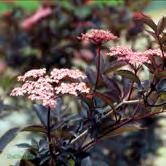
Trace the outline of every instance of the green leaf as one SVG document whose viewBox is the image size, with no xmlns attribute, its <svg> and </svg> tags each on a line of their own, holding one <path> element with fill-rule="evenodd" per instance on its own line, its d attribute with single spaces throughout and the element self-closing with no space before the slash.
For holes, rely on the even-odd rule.
<svg viewBox="0 0 166 166">
<path fill-rule="evenodd" d="M 37 125 L 31 125 L 26 127 L 25 126 L 22 130 L 21 128 L 21 131 L 25 131 L 36 132 L 47 133 L 46 127 L 45 129 L 43 126 Z"/>
<path fill-rule="evenodd" d="M 69 159 L 68 164 L 70 166 L 75 166 L 75 161 L 73 159 Z"/>
<path fill-rule="evenodd" d="M 6 146 L 15 138 L 17 134 L 20 129 L 18 128 L 13 128 L 9 130 L 0 138 L 0 154 Z"/>
<path fill-rule="evenodd" d="M 166 92 L 164 91 L 159 93 L 161 99 L 166 101 Z"/>
<path fill-rule="evenodd" d="M 140 82 L 139 78 L 133 73 L 131 71 L 127 70 L 119 70 L 116 72 L 118 75 L 122 75 L 121 76 L 129 79 L 130 80 L 135 82 L 139 84 Z"/>
</svg>

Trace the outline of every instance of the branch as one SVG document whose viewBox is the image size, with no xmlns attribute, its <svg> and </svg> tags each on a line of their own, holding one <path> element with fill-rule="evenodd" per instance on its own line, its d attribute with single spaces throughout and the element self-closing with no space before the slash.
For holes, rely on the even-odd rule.
<svg viewBox="0 0 166 166">
<path fill-rule="evenodd" d="M 123 101 L 116 106 L 115 109 L 116 109 L 123 105 L 124 104 L 133 104 L 138 103 L 141 101 L 139 100 L 131 100 L 129 101 Z M 87 129 L 84 131 L 74 139 L 71 141 L 71 144 L 73 144 L 78 140 L 88 133 L 88 130 L 90 129 Z M 105 115 L 103 118 L 105 118 L 109 116 L 112 112 L 112 109 L 106 114 Z"/>
<path fill-rule="evenodd" d="M 71 141 L 71 144 L 73 144 L 82 137 L 86 134 L 88 133 L 88 129 L 85 130 L 85 131 L 81 133 L 81 134 Z"/>
<path fill-rule="evenodd" d="M 97 139 L 91 141 L 82 148 L 82 150 L 86 150 L 86 151 L 90 149 L 96 142 L 96 141 L 98 142 L 103 137 L 113 131 L 129 123 L 133 122 L 146 118 L 153 116 L 160 113 L 166 112 L 166 110 L 163 110 L 155 112 L 148 114 L 147 114 L 143 116 L 138 117 L 134 117 L 134 116 L 128 119 L 123 120 L 123 122 L 118 124 L 118 125 L 109 130 L 105 131 L 102 135 L 97 138 L 99 140 L 95 140 Z"/>
</svg>

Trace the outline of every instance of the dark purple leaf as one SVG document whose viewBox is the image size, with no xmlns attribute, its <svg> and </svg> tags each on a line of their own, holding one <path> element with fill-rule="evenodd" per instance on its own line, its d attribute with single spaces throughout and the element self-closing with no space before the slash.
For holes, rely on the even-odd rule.
<svg viewBox="0 0 166 166">
<path fill-rule="evenodd" d="M 47 108 L 41 105 L 39 105 L 35 104 L 34 107 L 35 113 L 36 111 L 37 116 L 41 122 L 44 126 L 47 126 L 47 116 L 48 112 Z"/>
<path fill-rule="evenodd" d="M 117 74 L 129 79 L 129 80 L 133 81 L 137 83 L 140 83 L 140 80 L 139 79 L 135 74 L 128 70 L 120 70 L 116 71 Z"/>
<path fill-rule="evenodd" d="M 150 27 L 155 31 L 153 32 L 156 32 L 157 28 L 156 24 L 154 22 L 149 16 L 142 14 L 142 16 L 143 16 L 141 20 Z"/>
<path fill-rule="evenodd" d="M 113 103 L 112 99 L 108 96 L 104 95 L 104 94 L 99 92 L 95 92 L 94 94 L 97 98 L 98 97 L 106 103 L 112 107 L 114 107 L 113 104 Z"/>
<path fill-rule="evenodd" d="M 166 17 L 162 17 L 159 21 L 157 25 L 157 34 L 160 35 L 163 31 L 166 26 Z"/>
<path fill-rule="evenodd" d="M 20 130 L 22 131 L 27 131 L 34 132 L 38 132 L 45 133 L 46 135 L 47 132 L 46 128 L 42 126 L 38 125 L 32 125 L 25 127 L 22 129 Z"/>
<path fill-rule="evenodd" d="M 13 140 L 19 131 L 20 129 L 16 127 L 17 128 L 13 128 L 7 131 L 0 139 L 0 154 L 3 150 L 8 144 L 9 143 Z"/>
<path fill-rule="evenodd" d="M 85 71 L 89 81 L 90 81 L 91 84 L 95 84 L 96 79 L 95 81 L 95 75 L 96 75 L 94 71 L 89 67 L 87 67 L 86 70 L 87 71 Z"/>
<path fill-rule="evenodd" d="M 106 68 L 104 72 L 105 74 L 113 72 L 126 65 L 127 64 L 123 61 L 113 61 L 108 68 Z"/>
<path fill-rule="evenodd" d="M 161 79 L 163 80 L 160 80 L 156 86 L 156 89 L 158 93 L 165 92 L 166 92 L 166 79 Z"/>
<path fill-rule="evenodd" d="M 31 145 L 27 143 L 20 143 L 22 144 L 18 144 L 15 146 L 22 148 L 28 148 L 26 149 L 31 148 Z"/>
</svg>

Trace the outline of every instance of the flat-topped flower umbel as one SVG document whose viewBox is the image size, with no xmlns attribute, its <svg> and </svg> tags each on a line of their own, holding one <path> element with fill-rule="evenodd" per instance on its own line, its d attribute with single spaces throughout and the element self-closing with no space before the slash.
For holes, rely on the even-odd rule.
<svg viewBox="0 0 166 166">
<path fill-rule="evenodd" d="M 18 76 L 18 81 L 22 81 L 23 82 L 29 79 L 30 78 L 38 78 L 44 76 L 46 73 L 46 69 L 44 68 L 42 69 L 33 69 L 27 72 L 22 76 Z"/>
<path fill-rule="evenodd" d="M 128 63 L 128 64 L 135 65 L 141 65 L 146 62 L 147 63 L 151 61 L 151 58 L 153 58 L 153 56 L 157 56 L 162 57 L 162 52 L 158 49 L 151 49 L 141 52 L 136 52 L 131 49 L 131 48 L 119 46 L 118 47 L 110 48 L 110 50 L 108 54 L 108 55 L 113 56 L 111 55 L 118 56 L 116 57 L 120 60 L 122 60 Z"/>
<path fill-rule="evenodd" d="M 117 36 L 116 36 L 109 31 L 98 29 L 92 29 L 90 30 L 86 33 L 81 35 L 83 36 L 79 37 L 79 39 L 86 40 L 88 40 L 93 43 L 97 45 L 100 45 L 106 42 L 117 39 Z"/>
<path fill-rule="evenodd" d="M 63 69 L 65 68 L 61 69 L 57 69 L 55 68 L 51 71 L 50 75 L 50 79 L 51 78 L 57 83 L 58 83 L 62 80 L 68 78 L 74 79 L 76 80 L 81 79 L 85 79 L 86 77 L 86 75 L 79 70 L 77 69 Z"/>
<path fill-rule="evenodd" d="M 162 57 L 163 55 L 162 56 L 162 51 L 159 49 L 149 49 L 144 52 L 148 57 L 149 55 L 149 58 L 155 56 L 157 56 Z M 165 56 L 166 58 L 166 53 L 164 51 L 164 58 Z"/>
<path fill-rule="evenodd" d="M 89 89 L 84 81 L 86 79 L 86 75 L 81 72 L 80 70 L 76 69 L 58 69 L 54 68 L 50 73 L 50 75 L 46 75 L 46 69 L 34 69 L 27 72 L 22 76 L 18 76 L 18 81 L 23 82 L 22 86 L 14 88 L 12 92 L 11 91 L 11 96 L 22 96 L 26 95 L 32 101 L 41 101 L 43 105 L 52 109 L 56 107 L 56 98 L 60 95 L 68 94 L 71 95 L 78 96 L 78 94 L 83 93 L 89 93 L 91 89 Z"/>
<path fill-rule="evenodd" d="M 84 82 L 78 83 L 64 83 L 62 82 L 60 86 L 56 87 L 55 88 L 56 94 L 70 94 L 76 96 L 78 96 L 78 92 L 85 93 L 89 93 L 89 88 L 87 88 L 86 84 Z"/>
</svg>

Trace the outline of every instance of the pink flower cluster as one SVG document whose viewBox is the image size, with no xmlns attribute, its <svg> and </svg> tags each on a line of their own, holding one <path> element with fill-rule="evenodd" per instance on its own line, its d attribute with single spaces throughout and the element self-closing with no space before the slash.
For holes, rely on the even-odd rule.
<svg viewBox="0 0 166 166">
<path fill-rule="evenodd" d="M 23 83 L 22 87 L 17 87 L 12 90 L 11 95 L 12 96 L 22 96 L 27 95 L 30 100 L 35 101 L 41 101 L 43 105 L 52 109 L 56 107 L 56 99 L 61 93 L 61 95 L 68 94 L 76 96 L 80 93 L 89 93 L 90 89 L 87 86 L 85 82 L 82 81 L 87 77 L 81 72 L 82 71 L 71 69 L 58 69 L 54 68 L 51 72 L 50 75 L 46 75 L 46 69 L 34 69 L 27 72 L 22 76 L 18 76 L 18 81 L 24 82 Z M 74 82 L 68 79 L 69 78 L 74 79 Z"/>
<path fill-rule="evenodd" d="M 128 54 L 131 54 L 132 53 L 132 49 L 124 46 L 118 46 L 116 47 L 110 48 L 110 53 L 109 51 L 108 55 L 118 55 L 120 57 L 124 57 Z"/>
<path fill-rule="evenodd" d="M 30 78 L 38 78 L 44 76 L 46 73 L 46 69 L 44 68 L 42 69 L 33 69 L 27 72 L 22 76 L 18 76 L 18 81 L 22 81 L 23 82 L 29 79 Z"/>
<path fill-rule="evenodd" d="M 148 57 L 149 55 L 149 58 L 155 56 L 157 56 L 162 57 L 162 53 L 160 49 L 149 49 L 144 52 Z M 166 53 L 164 53 L 164 57 L 166 57 Z"/>
<path fill-rule="evenodd" d="M 76 96 L 78 96 L 78 93 L 89 93 L 89 88 L 87 88 L 86 84 L 84 82 L 78 83 L 64 83 L 62 82 L 60 86 L 56 87 L 55 88 L 56 94 L 67 94 L 65 93 L 70 94 Z"/>
<path fill-rule="evenodd" d="M 119 60 L 123 60 L 130 64 L 135 66 L 136 65 L 141 65 L 146 62 L 150 62 L 152 56 L 162 56 L 161 51 L 158 49 L 150 49 L 143 52 L 137 52 L 131 51 L 133 50 L 127 47 L 123 47 L 117 46 L 119 47 L 111 48 L 109 53 L 107 54 L 109 55 L 113 55 L 117 56 Z"/>
<path fill-rule="evenodd" d="M 28 30 L 32 28 L 32 26 L 42 19 L 48 16 L 52 13 L 52 9 L 49 7 L 42 7 L 38 9 L 33 15 L 29 17 L 22 21 L 24 22 L 21 23 L 21 27 L 26 30 Z"/>
<path fill-rule="evenodd" d="M 86 75 L 82 73 L 82 72 L 77 69 L 58 69 L 54 68 L 51 72 L 50 74 L 50 78 L 51 78 L 57 83 L 59 83 L 60 80 L 67 78 L 76 79 L 76 80 L 79 79 L 85 79 L 86 77 Z"/>
<path fill-rule="evenodd" d="M 81 35 L 83 36 L 79 37 L 79 39 L 86 40 L 88 40 L 96 44 L 96 45 L 100 45 L 111 40 L 113 40 L 117 39 L 117 37 L 111 33 L 111 32 L 99 29 L 92 29 L 90 30 L 86 33 Z"/>
</svg>

